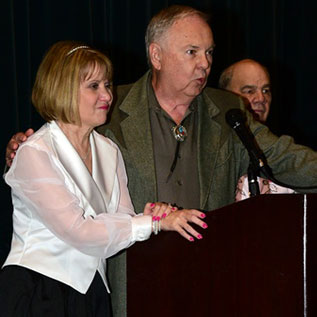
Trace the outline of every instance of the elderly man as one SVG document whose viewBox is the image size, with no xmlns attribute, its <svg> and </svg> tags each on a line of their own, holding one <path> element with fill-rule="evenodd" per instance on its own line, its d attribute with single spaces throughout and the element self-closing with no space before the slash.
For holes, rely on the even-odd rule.
<svg viewBox="0 0 317 317">
<path fill-rule="evenodd" d="M 268 70 L 262 65 L 256 61 L 251 59 L 243 59 L 229 66 L 221 73 L 219 81 L 219 87 L 226 90 L 231 91 L 239 95 L 245 99 L 247 108 L 253 113 L 256 120 L 265 123 L 269 114 L 272 99 L 270 77 Z M 292 193 L 295 192 L 291 189 L 280 186 L 266 179 L 258 177 L 259 188 L 260 194 L 285 193 Z M 247 175 L 243 175 L 238 182 L 236 192 L 236 200 L 239 201 L 250 197 L 249 182 Z"/>
<path fill-rule="evenodd" d="M 122 152 L 128 173 L 130 194 L 136 210 L 140 211 L 145 202 L 160 200 L 176 204 L 181 207 L 211 210 L 233 202 L 235 198 L 235 186 L 240 176 L 246 173 L 249 162 L 248 154 L 233 130 L 226 124 L 225 114 L 229 108 L 243 108 L 243 102 L 232 93 L 205 87 L 212 63 L 212 54 L 214 46 L 213 35 L 204 14 L 192 8 L 184 6 L 171 6 L 158 13 L 150 22 L 146 34 L 147 55 L 152 69 L 134 84 L 117 87 L 117 99 L 109 124 L 102 126 L 97 130 L 113 139 L 119 146 Z M 280 179 L 298 186 L 303 185 L 317 186 L 317 154 L 307 148 L 293 144 L 292 138 L 286 137 L 278 138 L 270 133 L 266 127 L 255 121 L 248 114 L 248 122 L 271 166 Z M 110 272 L 110 279 L 116 290 L 121 285 L 121 293 L 113 294 L 115 315 L 124 316 L 125 312 L 125 272 L 124 264 L 116 262 L 124 259 L 124 253 L 120 258 L 116 257 L 110 270 L 122 268 L 121 274 Z M 7 160 L 13 157 L 12 149 L 17 149 L 17 143 L 11 139 L 7 152 Z M 163 154 L 162 148 L 166 149 Z"/>
</svg>

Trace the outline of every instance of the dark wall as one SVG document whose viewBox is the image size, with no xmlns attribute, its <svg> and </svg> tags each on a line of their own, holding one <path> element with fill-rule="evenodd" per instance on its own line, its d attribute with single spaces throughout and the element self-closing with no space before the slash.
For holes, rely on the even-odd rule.
<svg viewBox="0 0 317 317">
<path fill-rule="evenodd" d="M 82 41 L 106 51 L 114 63 L 115 73 L 114 84 L 128 83 L 137 80 L 147 69 L 144 46 L 144 33 L 151 16 L 165 6 L 176 3 L 190 5 L 203 10 L 211 15 L 211 22 L 216 44 L 214 59 L 209 85 L 216 86 L 220 71 L 236 60 L 247 57 L 257 59 L 268 67 L 272 77 L 273 87 L 273 101 L 269 124 L 274 132 L 291 134 L 299 142 L 316 148 L 317 126 L 315 122 L 317 112 L 316 101 L 317 82 L 316 77 L 317 64 L 315 60 L 317 53 L 316 35 L 317 31 L 316 21 L 317 11 L 315 0 L 208 0 L 183 1 L 145 0 L 66 0 L 61 1 L 45 0 L 2 0 L 1 5 L 1 79 L 2 115 L 0 119 L 2 128 L 0 154 L 4 161 L 4 149 L 10 137 L 16 132 L 32 127 L 36 129 L 43 123 L 32 107 L 30 101 L 31 90 L 36 71 L 43 55 L 50 45 L 59 40 L 69 39 Z M 0 228 L 0 263 L 5 256 L 10 244 L 11 217 L 10 194 L 8 188 L 2 181 L 0 186 L 2 213 Z"/>
</svg>

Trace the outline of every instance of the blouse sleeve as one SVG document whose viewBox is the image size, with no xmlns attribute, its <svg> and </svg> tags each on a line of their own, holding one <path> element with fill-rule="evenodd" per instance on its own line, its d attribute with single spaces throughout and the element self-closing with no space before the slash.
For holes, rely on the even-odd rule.
<svg viewBox="0 0 317 317">
<path fill-rule="evenodd" d="M 32 220 L 39 221 L 61 240 L 86 254 L 99 257 L 109 257 L 123 249 L 128 247 L 136 241 L 147 239 L 151 233 L 151 217 L 147 215 L 135 216 L 127 187 L 127 179 L 122 158 L 120 153 L 117 171 L 117 178 L 120 188 L 120 199 L 117 211 L 113 213 L 100 213 L 94 217 L 84 215 L 85 211 L 80 206 L 80 201 L 69 189 L 70 185 L 56 162 L 56 158 L 47 152 L 29 145 L 24 145 L 19 150 L 12 166 L 4 178 L 12 189 L 13 201 L 17 202 L 19 206 L 23 206 L 24 213 Z"/>
</svg>

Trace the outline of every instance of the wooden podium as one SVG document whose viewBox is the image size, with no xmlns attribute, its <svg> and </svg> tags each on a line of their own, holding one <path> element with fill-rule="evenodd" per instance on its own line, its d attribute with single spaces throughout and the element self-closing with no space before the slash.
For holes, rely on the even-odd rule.
<svg viewBox="0 0 317 317">
<path fill-rule="evenodd" d="M 304 195 L 298 194 L 281 194 L 277 195 L 261 195 L 207 213 L 208 230 L 199 229 L 204 238 L 191 243 L 174 232 L 163 232 L 147 241 L 135 244 L 127 251 L 127 309 L 129 317 L 140 316 L 160 317 L 165 316 L 175 316 L 258 317 L 268 317 L 317 316 L 317 302 L 315 279 L 317 268 L 317 246 L 316 242 L 317 228 L 317 195 L 313 194 Z"/>
</svg>

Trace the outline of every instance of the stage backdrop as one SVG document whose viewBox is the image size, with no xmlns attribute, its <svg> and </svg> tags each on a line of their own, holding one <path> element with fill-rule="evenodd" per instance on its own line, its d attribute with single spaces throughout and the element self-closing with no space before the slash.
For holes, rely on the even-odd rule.
<svg viewBox="0 0 317 317">
<path fill-rule="evenodd" d="M 212 69 L 209 82 L 209 86 L 216 86 L 221 70 L 236 60 L 243 58 L 254 58 L 267 66 L 272 76 L 273 88 L 273 101 L 269 124 L 276 134 L 290 134 L 299 142 L 317 148 L 317 111 L 316 98 L 317 82 L 316 78 L 317 66 L 316 22 L 317 14 L 315 0 L 198 0 L 191 1 L 141 0 L 2 0 L 0 14 L 1 26 L 1 103 L 2 107 L 0 153 L 4 166 L 4 149 L 10 137 L 17 131 L 21 131 L 31 127 L 35 129 L 39 128 L 43 122 L 34 110 L 30 102 L 31 90 L 37 68 L 45 51 L 56 41 L 69 39 L 82 41 L 106 51 L 113 61 L 115 74 L 114 83 L 119 84 L 132 82 L 139 78 L 147 69 L 144 44 L 144 33 L 151 16 L 166 6 L 173 4 L 181 4 L 190 5 L 205 11 L 211 15 L 211 23 L 216 44 Z M 0 265 L 4 259 L 9 249 L 11 234 L 11 215 L 10 194 L 6 185 L 1 180 Z"/>
</svg>

